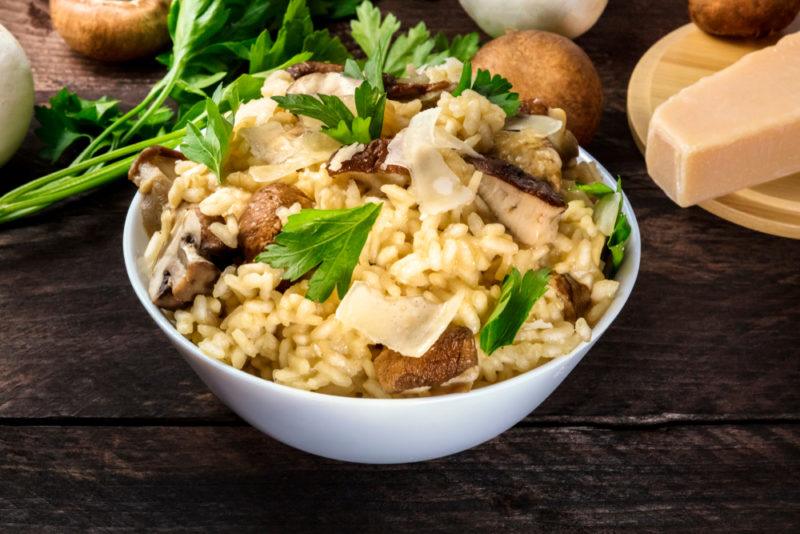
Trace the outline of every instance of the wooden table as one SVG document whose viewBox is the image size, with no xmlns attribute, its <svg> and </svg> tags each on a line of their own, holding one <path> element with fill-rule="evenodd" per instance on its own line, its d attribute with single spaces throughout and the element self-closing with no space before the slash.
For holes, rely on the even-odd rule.
<svg viewBox="0 0 800 534">
<path fill-rule="evenodd" d="M 20 531 L 154 528 L 226 531 L 300 530 L 433 531 L 561 530 L 630 527 L 637 531 L 687 530 L 798 531 L 800 515 L 800 243 L 740 229 L 699 209 L 677 209 L 650 180 L 625 123 L 625 88 L 633 65 L 651 43 L 687 20 L 684 0 L 612 0 L 598 26 L 578 40 L 595 62 L 604 82 L 607 101 L 601 131 L 589 149 L 613 172 L 621 175 L 642 227 L 644 253 L 637 288 L 618 320 L 564 384 L 530 417 L 492 442 L 452 457 L 426 463 L 390 466 L 353 465 L 312 457 L 259 434 L 224 407 L 185 365 L 135 300 L 123 268 L 121 248 L 123 217 L 134 191 L 128 183 L 117 183 L 29 220 L 0 228 L 0 530 Z M 158 69 L 146 62 L 122 67 L 91 63 L 70 53 L 51 29 L 45 0 L 2 0 L 0 21 L 19 37 L 33 63 L 40 103 L 65 83 L 85 96 L 115 95 L 132 105 L 158 76 Z M 382 1 L 408 25 L 424 18 L 435 31 L 464 32 L 475 28 L 454 1 Z M 31 137 L 17 158 L 0 172 L 3 190 L 41 171 Z"/>
</svg>

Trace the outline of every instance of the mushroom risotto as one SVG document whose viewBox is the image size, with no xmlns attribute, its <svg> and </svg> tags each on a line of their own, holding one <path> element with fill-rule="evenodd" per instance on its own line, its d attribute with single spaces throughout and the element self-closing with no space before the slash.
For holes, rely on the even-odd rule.
<svg viewBox="0 0 800 534">
<path fill-rule="evenodd" d="M 576 161 L 578 150 L 563 112 L 536 101 L 524 101 L 512 112 L 462 81 L 472 71 L 453 58 L 440 65 L 408 71 L 406 79 L 384 75 L 382 118 L 373 136 L 347 144 L 321 113 L 302 112 L 300 104 L 341 102 L 340 116 L 360 112 L 359 77 L 338 65 L 309 62 L 271 73 L 260 90 L 263 97 L 241 104 L 232 111 L 228 153 L 222 171 L 191 160 L 192 152 L 153 147 L 140 154 L 129 175 L 141 192 L 143 221 L 150 240 L 141 262 L 150 277 L 149 297 L 203 353 L 249 373 L 288 386 L 330 394 L 363 397 L 421 396 L 466 391 L 510 378 L 567 353 L 592 336 L 592 328 L 611 303 L 619 285 L 610 276 L 610 241 L 621 202 L 621 193 L 603 185 L 593 165 Z"/>
</svg>

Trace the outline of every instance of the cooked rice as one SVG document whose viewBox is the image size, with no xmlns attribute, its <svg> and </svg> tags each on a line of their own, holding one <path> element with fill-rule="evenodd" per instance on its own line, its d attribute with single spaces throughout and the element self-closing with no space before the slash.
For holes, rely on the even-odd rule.
<svg viewBox="0 0 800 534">
<path fill-rule="evenodd" d="M 592 336 L 591 326 L 598 321 L 613 299 L 619 283 L 604 278 L 600 258 L 605 239 L 593 222 L 591 202 L 581 193 L 570 193 L 555 242 L 521 249 L 504 226 L 494 221 L 480 199 L 456 210 L 423 218 L 412 194 L 403 185 L 385 184 L 377 191 L 364 192 L 354 180 L 344 176 L 330 177 L 324 163 L 316 163 L 279 179 L 300 188 L 321 209 L 351 208 L 371 201 L 384 203 L 352 276 L 391 297 L 421 295 L 433 302 L 442 302 L 461 292 L 464 297 L 454 322 L 477 333 L 498 300 L 502 278 L 514 267 L 522 271 L 548 266 L 556 273 L 568 273 L 591 289 L 591 307 L 586 316 L 573 323 L 564 320 L 562 301 L 551 287 L 536 303 L 513 344 L 486 356 L 478 347 L 480 375 L 473 387 L 482 387 L 522 373 L 569 352 Z M 339 300 L 335 292 L 324 304 L 303 298 L 309 283 L 302 280 L 282 292 L 277 290 L 283 272 L 260 262 L 226 267 L 209 296 L 197 296 L 190 308 L 174 312 L 176 330 L 196 344 L 204 354 L 268 380 L 301 389 L 346 396 L 388 397 L 377 381 L 372 361 L 375 350 L 360 332 L 344 327 L 334 316 Z M 150 268 L 168 239 L 175 209 L 183 202 L 198 203 L 203 214 L 223 217 L 225 223 L 215 223 L 210 230 L 230 247 L 236 244 L 239 220 L 253 191 L 265 185 L 246 166 L 229 175 L 224 186 L 202 165 L 181 160 L 175 167 L 179 175 L 169 193 L 169 205 L 162 215 L 162 229 L 153 235 L 143 258 Z M 439 121 L 447 131 L 482 151 L 489 149 L 505 118 L 502 110 L 475 92 L 467 91 L 457 98 L 444 93 L 438 104 L 442 111 Z M 236 115 L 236 142 L 243 143 L 242 130 L 262 126 L 274 118 L 275 107 L 269 97 L 244 104 Z M 389 103 L 385 129 L 395 132 L 406 126 L 411 117 L 421 109 L 418 104 Z M 450 153 L 447 162 L 465 184 L 476 190 L 482 175 Z M 264 84 L 263 95 L 283 94 L 291 81 L 285 73 L 276 73 Z M 431 80 L 458 78 L 462 65 L 451 62 L 427 71 Z M 278 210 L 282 222 L 301 209 L 300 204 Z M 582 164 L 569 172 L 582 178 L 594 171 Z M 289 126 L 298 119 L 281 117 Z"/>
</svg>

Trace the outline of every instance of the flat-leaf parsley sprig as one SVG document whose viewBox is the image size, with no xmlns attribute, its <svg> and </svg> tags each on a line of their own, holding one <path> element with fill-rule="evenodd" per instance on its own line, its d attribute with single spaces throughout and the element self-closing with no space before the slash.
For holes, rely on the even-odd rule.
<svg viewBox="0 0 800 534">
<path fill-rule="evenodd" d="M 376 52 L 365 62 L 362 70 L 354 60 L 348 59 L 344 68 L 345 75 L 363 80 L 354 93 L 356 116 L 352 113 L 342 99 L 336 96 L 320 94 L 316 95 L 296 94 L 272 97 L 281 107 L 297 115 L 304 115 L 321 121 L 323 125 L 322 132 L 346 145 L 356 143 L 368 144 L 372 140 L 380 137 L 384 117 L 386 94 L 382 78 L 389 36 L 385 36 L 383 42 L 377 44 Z"/>
<path fill-rule="evenodd" d="M 515 267 L 504 279 L 500 296 L 494 310 L 481 330 L 479 338 L 481 348 L 485 354 L 490 355 L 499 348 L 513 343 L 517 333 L 527 319 L 534 304 L 547 290 L 551 270 L 545 268 L 534 271 L 529 269 L 523 277 Z"/>
<path fill-rule="evenodd" d="M 489 100 L 503 109 L 507 116 L 511 117 L 516 115 L 519 110 L 520 104 L 519 94 L 511 91 L 512 87 L 511 83 L 503 77 L 499 75 L 492 76 L 488 70 L 477 69 L 474 79 L 472 75 L 472 66 L 470 61 L 465 61 L 459 83 L 452 93 L 455 97 L 461 95 L 465 89 L 470 89 L 484 96 Z"/>
<path fill-rule="evenodd" d="M 305 209 L 289 217 L 281 232 L 275 237 L 275 242 L 267 247 L 255 260 L 285 270 L 282 277 L 293 282 L 312 270 L 317 268 L 310 280 L 306 298 L 318 302 L 325 302 L 336 287 L 339 298 L 343 298 L 349 288 L 353 272 L 369 234 L 382 208 L 381 203 L 368 203 L 354 208 L 333 210 Z"/>
</svg>

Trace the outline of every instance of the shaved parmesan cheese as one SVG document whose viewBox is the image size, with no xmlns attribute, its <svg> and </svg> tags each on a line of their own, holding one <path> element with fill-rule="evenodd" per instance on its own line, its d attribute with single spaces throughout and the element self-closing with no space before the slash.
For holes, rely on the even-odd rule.
<svg viewBox="0 0 800 534">
<path fill-rule="evenodd" d="M 437 132 L 435 128 L 440 109 L 434 108 L 415 115 L 403 134 L 403 157 L 410 172 L 412 184 L 412 191 L 424 215 L 433 215 L 451 210 L 471 202 L 474 198 L 474 192 L 462 184 L 459 178 L 446 163 L 439 149 L 443 144 L 448 148 L 453 148 L 447 143 L 456 144 Z"/>
<path fill-rule="evenodd" d="M 244 128 L 239 131 L 250 145 L 251 153 L 259 162 L 265 164 L 252 166 L 249 172 L 255 181 L 263 183 L 269 183 L 274 182 L 298 170 L 309 166 L 327 161 L 331 154 L 341 145 L 327 135 L 314 131 L 306 131 L 299 135 L 295 135 L 284 131 L 283 126 L 275 122 L 269 122 L 263 125 L 251 128 Z"/>
<path fill-rule="evenodd" d="M 314 95 L 318 94 L 333 95 L 342 97 L 354 95 L 356 89 L 363 81 L 354 79 L 335 72 L 329 72 L 327 73 L 313 73 L 300 77 L 287 88 L 287 94 L 301 94 Z"/>
<path fill-rule="evenodd" d="M 530 130 L 540 137 L 548 137 L 561 131 L 563 124 L 561 121 L 546 115 L 523 115 L 508 120 L 504 129 L 510 131 Z"/>
<path fill-rule="evenodd" d="M 385 169 L 390 165 L 394 165 L 409 168 L 403 152 L 404 140 L 406 129 L 403 129 L 395 135 L 393 139 L 389 143 L 387 147 L 387 155 L 381 167 Z"/>
<path fill-rule="evenodd" d="M 459 293 L 443 303 L 435 304 L 422 297 L 407 297 L 391 298 L 361 282 L 355 282 L 351 287 L 337 308 L 336 318 L 347 327 L 357 330 L 375 344 L 381 344 L 405 356 L 412 357 L 421 357 L 428 351 L 454 319 L 463 299 L 463 294 Z"/>
</svg>

